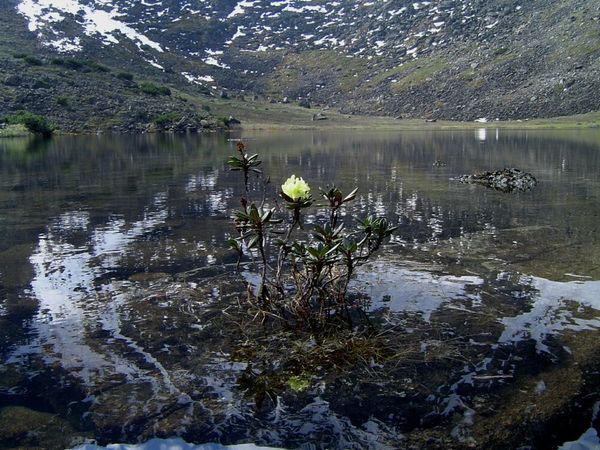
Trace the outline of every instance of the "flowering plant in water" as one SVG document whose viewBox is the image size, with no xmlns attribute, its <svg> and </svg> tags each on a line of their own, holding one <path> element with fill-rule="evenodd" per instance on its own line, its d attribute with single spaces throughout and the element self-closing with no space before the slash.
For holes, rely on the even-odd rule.
<svg viewBox="0 0 600 450">
<path fill-rule="evenodd" d="M 303 228 L 301 211 L 314 205 L 310 185 L 302 178 L 292 174 L 281 186 L 279 196 L 284 202 L 284 206 L 291 211 L 290 221 L 285 222 L 275 216 L 282 213 L 281 207 L 267 207 L 267 190 L 269 179 L 263 179 L 262 199 L 258 202 L 251 201 L 252 192 L 249 186 L 249 172 L 262 173 L 257 168 L 261 163 L 257 155 L 248 156 L 243 143 L 238 143 L 239 157 L 230 157 L 228 163 L 231 170 L 240 170 L 244 172 L 245 195 L 241 200 L 241 209 L 236 211 L 232 217 L 238 236 L 229 240 L 229 246 L 238 253 L 238 270 L 242 259 L 247 256 L 261 277 L 256 290 L 249 289 L 249 300 L 263 318 L 273 318 L 288 325 L 297 325 L 318 330 L 328 323 L 343 321 L 351 327 L 357 312 L 362 312 L 358 301 L 352 301 L 348 292 L 349 284 L 357 268 L 368 260 L 380 247 L 384 240 L 392 234 L 395 229 L 385 218 L 369 217 L 357 220 L 355 231 L 347 232 L 340 220 L 340 209 L 356 198 L 357 188 L 345 195 L 335 185 L 326 190 L 320 189 L 320 195 L 326 203 L 317 206 L 328 208 L 327 220 L 314 224 L 310 230 Z"/>
</svg>

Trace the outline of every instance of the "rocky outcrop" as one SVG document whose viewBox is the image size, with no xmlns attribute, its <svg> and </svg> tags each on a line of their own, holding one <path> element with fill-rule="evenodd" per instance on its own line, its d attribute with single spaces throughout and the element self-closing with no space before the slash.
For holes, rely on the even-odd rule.
<svg viewBox="0 0 600 450">
<path fill-rule="evenodd" d="M 54 64 L 51 60 L 43 59 L 41 65 L 31 66 L 19 58 L 8 57 L 0 62 L 0 119 L 16 111 L 26 110 L 42 116 L 64 133 L 92 133 L 106 131 L 122 133 L 167 132 L 198 132 L 222 127 L 210 113 L 197 107 L 164 87 L 155 92 L 147 87 L 162 86 L 142 81 L 120 78 L 119 73 L 108 68 L 100 72 L 88 72 Z"/>
<path fill-rule="evenodd" d="M 461 183 L 478 184 L 497 190 L 504 192 L 521 192 L 530 190 L 538 183 L 533 175 L 515 168 L 507 168 L 502 170 L 490 171 L 469 175 L 461 175 L 458 179 Z"/>
</svg>

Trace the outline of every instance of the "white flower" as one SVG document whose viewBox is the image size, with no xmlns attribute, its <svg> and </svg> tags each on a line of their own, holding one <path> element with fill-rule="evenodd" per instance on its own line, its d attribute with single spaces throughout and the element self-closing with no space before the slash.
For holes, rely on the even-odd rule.
<svg viewBox="0 0 600 450">
<path fill-rule="evenodd" d="M 295 175 L 291 175 L 281 186 L 282 191 L 286 196 L 290 198 L 294 201 L 298 201 L 300 199 L 308 199 L 310 195 L 310 188 L 308 184 L 301 178 L 296 177 Z"/>
</svg>

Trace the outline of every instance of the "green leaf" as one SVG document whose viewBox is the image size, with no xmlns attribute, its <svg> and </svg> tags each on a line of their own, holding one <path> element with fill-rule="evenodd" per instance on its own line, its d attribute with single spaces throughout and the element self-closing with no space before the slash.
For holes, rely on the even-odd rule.
<svg viewBox="0 0 600 450">
<path fill-rule="evenodd" d="M 317 259 L 320 257 L 320 253 L 319 250 L 313 247 L 308 247 L 307 250 L 310 255 Z"/>
<path fill-rule="evenodd" d="M 241 252 L 241 248 L 240 244 L 238 240 L 232 238 L 227 241 L 229 248 L 236 251 Z"/>
<path fill-rule="evenodd" d="M 356 188 L 342 200 L 342 204 L 343 203 L 353 200 L 355 198 L 358 191 L 358 187 Z"/>
<path fill-rule="evenodd" d="M 329 255 L 336 251 L 339 247 L 341 243 L 337 243 L 337 244 L 330 248 L 325 254 L 325 255 Z"/>
<path fill-rule="evenodd" d="M 260 223 L 260 216 L 257 208 L 253 203 L 250 208 L 249 217 L 252 222 L 256 224 Z"/>
<path fill-rule="evenodd" d="M 253 248 L 256 247 L 259 242 L 259 237 L 257 236 L 253 236 L 250 240 L 247 245 L 249 250 Z"/>
</svg>

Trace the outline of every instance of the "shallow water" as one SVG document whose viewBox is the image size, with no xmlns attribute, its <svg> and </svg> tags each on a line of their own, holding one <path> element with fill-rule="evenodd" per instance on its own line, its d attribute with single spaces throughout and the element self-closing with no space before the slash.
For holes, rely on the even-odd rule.
<svg viewBox="0 0 600 450">
<path fill-rule="evenodd" d="M 309 371 L 310 389 L 297 394 L 281 385 L 277 343 L 265 344 L 274 355 L 240 357 L 240 338 L 235 325 L 223 318 L 221 309 L 236 307 L 235 295 L 240 289 L 230 269 L 236 258 L 223 245 L 233 233 L 228 218 L 242 191 L 239 174 L 228 172 L 224 161 L 235 152 L 234 136 L 135 136 L 59 137 L 47 142 L 18 139 L 0 141 L 0 448 L 37 445 L 46 448 L 65 448 L 94 438 L 101 444 L 180 435 L 190 442 L 254 443 L 281 447 L 396 448 L 492 448 L 508 436 L 513 444 L 545 448 L 576 439 L 590 427 L 593 405 L 599 401 L 600 259 L 600 133 L 596 131 L 511 131 L 490 129 L 391 133 L 345 132 L 246 133 L 243 137 L 251 152 L 258 151 L 275 187 L 294 172 L 316 187 L 334 182 L 344 190 L 359 186 L 359 196 L 346 215 L 384 214 L 400 227 L 378 259 L 359 274 L 352 287 L 369 296 L 372 317 L 399 332 L 392 337 L 409 352 L 394 363 L 373 361 L 352 368 L 324 367 Z M 539 184 L 530 192 L 508 194 L 451 180 L 459 175 L 513 166 L 534 174 Z M 519 432 L 507 432 L 513 424 L 531 423 Z M 264 392 L 255 392 L 257 380 L 266 379 Z M 307 221 L 318 220 L 323 212 L 315 209 Z"/>
</svg>

